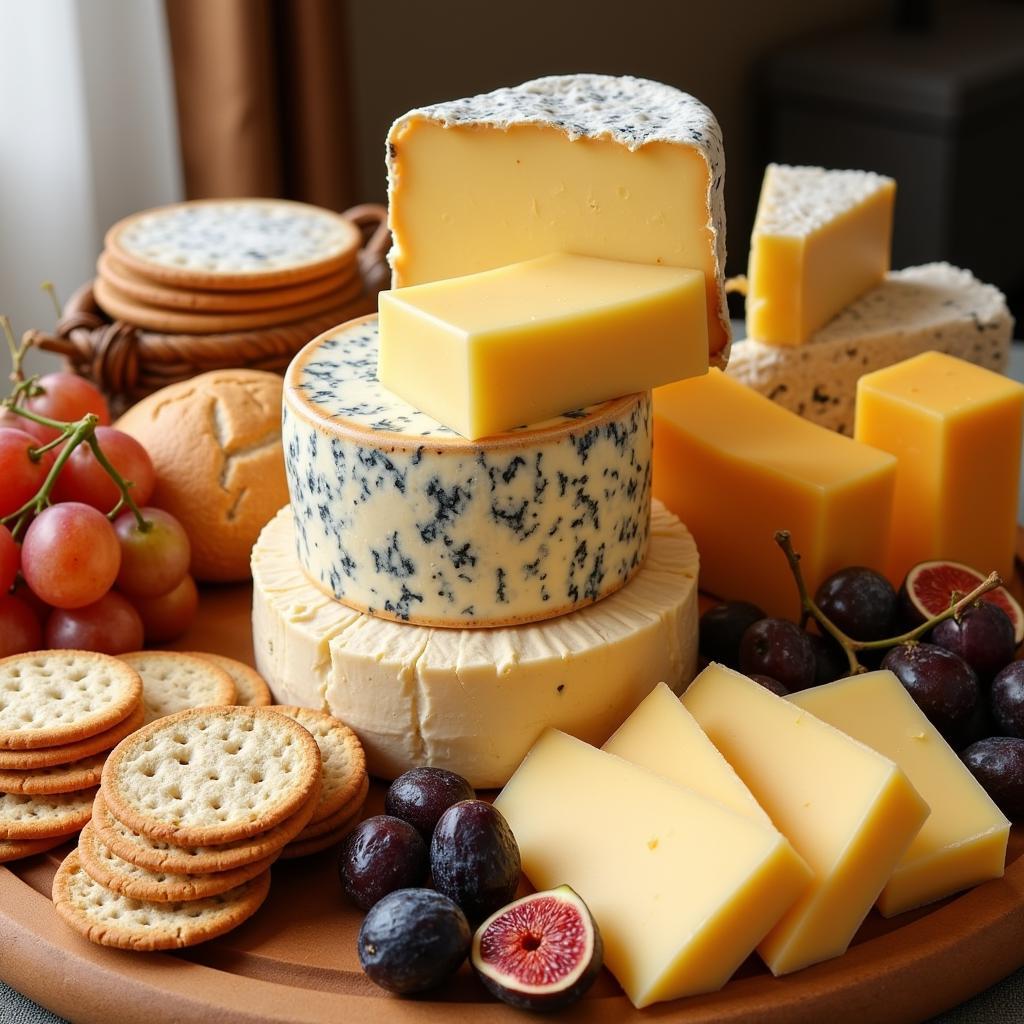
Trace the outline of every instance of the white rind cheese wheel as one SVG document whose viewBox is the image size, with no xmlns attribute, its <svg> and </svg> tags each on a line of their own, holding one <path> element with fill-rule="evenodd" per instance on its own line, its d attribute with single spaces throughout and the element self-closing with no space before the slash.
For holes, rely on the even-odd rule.
<svg viewBox="0 0 1024 1024">
<path fill-rule="evenodd" d="M 602 743 L 660 680 L 679 692 L 694 675 L 697 653 L 697 549 L 689 532 L 656 501 L 652 508 L 649 555 L 642 569 L 626 587 L 599 603 L 547 622 L 490 630 L 446 630 L 406 625 L 363 615 L 326 596 L 306 579 L 295 558 L 293 515 L 285 508 L 268 524 L 253 551 L 254 602 L 253 628 L 256 663 L 278 702 L 322 708 L 348 723 L 361 737 L 372 774 L 389 779 L 416 765 L 434 765 L 460 773 L 480 789 L 503 786 L 543 729 L 554 726 L 594 744 Z"/>
<path fill-rule="evenodd" d="M 970 273 L 941 262 L 890 272 L 883 283 L 848 306 L 802 346 L 775 346 L 749 339 L 734 344 L 727 373 L 792 411 L 824 427 L 852 436 L 857 380 L 865 374 L 930 350 L 947 353 L 997 372 L 1006 371 L 1014 323 L 1001 291 L 981 282 Z"/>
<path fill-rule="evenodd" d="M 402 622 L 452 628 L 491 627 L 554 618 L 606 597 L 624 585 L 642 565 L 648 542 L 652 440 L 650 392 L 634 394 L 498 436 L 469 442 L 383 388 L 376 378 L 378 340 L 375 316 L 340 326 L 314 340 L 294 359 L 285 380 L 283 438 L 299 560 L 309 577 L 328 594 L 359 611 Z"/>
</svg>

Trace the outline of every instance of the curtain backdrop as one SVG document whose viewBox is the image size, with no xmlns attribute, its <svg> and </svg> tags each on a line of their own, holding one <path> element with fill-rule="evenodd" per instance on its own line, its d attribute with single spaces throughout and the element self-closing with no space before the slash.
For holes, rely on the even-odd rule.
<svg viewBox="0 0 1024 1024">
<path fill-rule="evenodd" d="M 165 0 L 170 36 L 186 192 L 189 198 L 259 195 L 297 199 L 340 210 L 354 203 L 351 140 L 350 86 L 347 75 L 344 5 L 340 0 Z"/>
</svg>

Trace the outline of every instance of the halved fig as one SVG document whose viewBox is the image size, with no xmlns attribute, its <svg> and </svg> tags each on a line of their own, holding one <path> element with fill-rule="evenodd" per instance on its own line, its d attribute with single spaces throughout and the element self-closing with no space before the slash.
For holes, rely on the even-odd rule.
<svg viewBox="0 0 1024 1024">
<path fill-rule="evenodd" d="M 919 563 L 909 571 L 900 591 L 899 599 L 902 612 L 912 627 L 946 610 L 957 596 L 963 597 L 985 581 L 986 575 L 971 567 L 954 561 L 936 560 Z M 983 595 L 982 600 L 995 604 L 1009 616 L 1013 625 L 1015 644 L 1019 645 L 1024 639 L 1024 610 L 1005 587 L 999 587 Z"/>
<path fill-rule="evenodd" d="M 577 1001 L 594 982 L 603 965 L 603 944 L 599 930 L 584 901 L 567 885 L 552 890 L 535 893 L 515 901 L 490 916 L 475 932 L 471 952 L 471 961 L 478 976 L 486 988 L 499 999 L 517 1008 L 538 1011 L 561 1009 Z"/>
</svg>

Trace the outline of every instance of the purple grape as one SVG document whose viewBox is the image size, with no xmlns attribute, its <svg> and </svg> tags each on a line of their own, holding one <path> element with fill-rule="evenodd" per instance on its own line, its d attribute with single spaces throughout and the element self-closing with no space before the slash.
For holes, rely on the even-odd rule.
<svg viewBox="0 0 1024 1024">
<path fill-rule="evenodd" d="M 980 602 L 964 609 L 959 616 L 943 620 L 932 629 L 929 639 L 931 643 L 944 648 L 961 657 L 971 666 L 982 680 L 988 680 L 1012 661 L 1016 646 L 1013 625 L 1005 611 L 991 602 Z"/>
<path fill-rule="evenodd" d="M 399 889 L 412 888 L 425 884 L 429 865 L 427 847 L 419 832 L 408 823 L 390 815 L 378 815 L 362 821 L 348 836 L 339 854 L 338 866 L 339 876 L 345 892 L 360 909 L 368 910 L 386 895 Z"/>
<path fill-rule="evenodd" d="M 814 652 L 808 635 L 792 622 L 783 619 L 765 618 L 749 626 L 743 635 L 740 647 L 740 669 L 744 674 L 769 676 L 791 692 L 803 689 L 814 683 L 816 666 Z"/>
<path fill-rule="evenodd" d="M 1015 737 L 1024 737 L 1024 661 L 1013 661 L 998 673 L 992 683 L 990 694 L 990 704 L 992 713 L 999 732 L 1004 735 Z"/>
<path fill-rule="evenodd" d="M 707 610 L 700 618 L 699 648 L 700 654 L 710 662 L 718 662 L 734 669 L 739 667 L 739 650 L 743 634 L 750 625 L 766 617 L 765 612 L 753 603 L 741 601 L 732 601 L 719 604 Z"/>
<path fill-rule="evenodd" d="M 789 695 L 790 691 L 776 679 L 762 674 L 753 674 L 748 677 L 771 692 L 781 697 L 785 697 Z"/>
<path fill-rule="evenodd" d="M 840 630 L 853 639 L 865 641 L 880 640 L 892 635 L 896 611 L 896 594 L 891 584 L 880 574 L 866 567 L 855 566 L 843 569 L 828 577 L 819 587 L 815 596 L 815 603 Z"/>
<path fill-rule="evenodd" d="M 962 752 L 961 758 L 986 791 L 1007 817 L 1014 821 L 1024 820 L 1024 739 L 1017 737 L 990 737 L 975 743 Z"/>
<path fill-rule="evenodd" d="M 450 771 L 434 767 L 418 767 L 405 772 L 390 785 L 385 798 L 385 809 L 388 814 L 398 817 L 414 826 L 428 844 L 438 821 L 447 809 L 458 802 L 475 798 L 475 791 L 465 778 Z"/>
<path fill-rule="evenodd" d="M 882 662 L 882 668 L 892 671 L 911 695 L 926 716 L 947 739 L 955 743 L 958 733 L 965 729 L 979 701 L 979 684 L 974 670 L 960 657 L 945 649 L 931 644 L 914 642 L 899 645 L 891 649 Z"/>
<path fill-rule="evenodd" d="M 807 633 L 815 656 L 815 684 L 823 684 L 845 677 L 850 673 L 849 661 L 841 646 L 830 636 Z"/>
</svg>

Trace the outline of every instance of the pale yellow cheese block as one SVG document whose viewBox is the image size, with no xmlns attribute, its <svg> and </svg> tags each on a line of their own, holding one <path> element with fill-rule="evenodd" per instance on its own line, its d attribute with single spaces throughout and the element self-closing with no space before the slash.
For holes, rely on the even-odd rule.
<svg viewBox="0 0 1024 1024">
<path fill-rule="evenodd" d="M 767 167 L 751 241 L 746 308 L 748 336 L 769 345 L 801 345 L 850 303 L 882 281 L 890 265 L 895 182 L 873 172 L 773 165 Z"/>
<path fill-rule="evenodd" d="M 480 273 L 380 293 L 379 300 L 380 347 L 377 377 L 383 385 L 414 406 L 470 440 L 495 435 L 614 398 L 705 373 L 709 364 L 704 274 L 699 271 L 555 253 Z"/>
<path fill-rule="evenodd" d="M 793 694 L 790 701 L 896 762 L 933 810 L 898 865 L 878 900 L 879 910 L 888 917 L 944 897 L 975 884 L 1003 875 L 1010 823 L 891 672 L 881 671 L 855 676 Z"/>
<path fill-rule="evenodd" d="M 719 989 L 808 884 L 808 871 L 779 833 L 635 765 L 552 729 L 542 736 L 494 803 L 507 819 L 520 847 L 526 876 L 538 890 L 569 883 L 586 902 L 600 929 L 605 945 L 605 962 L 636 1007 Z"/>
<path fill-rule="evenodd" d="M 661 682 L 641 703 L 601 748 L 720 803 L 739 814 L 773 828 L 771 820 L 733 769 L 703 731 L 675 693 Z"/>
<path fill-rule="evenodd" d="M 843 953 L 926 819 L 930 809 L 897 764 L 738 673 L 713 663 L 686 690 L 682 701 L 776 825 L 814 872 L 814 883 L 757 948 L 771 972 L 780 976 Z"/>
</svg>

